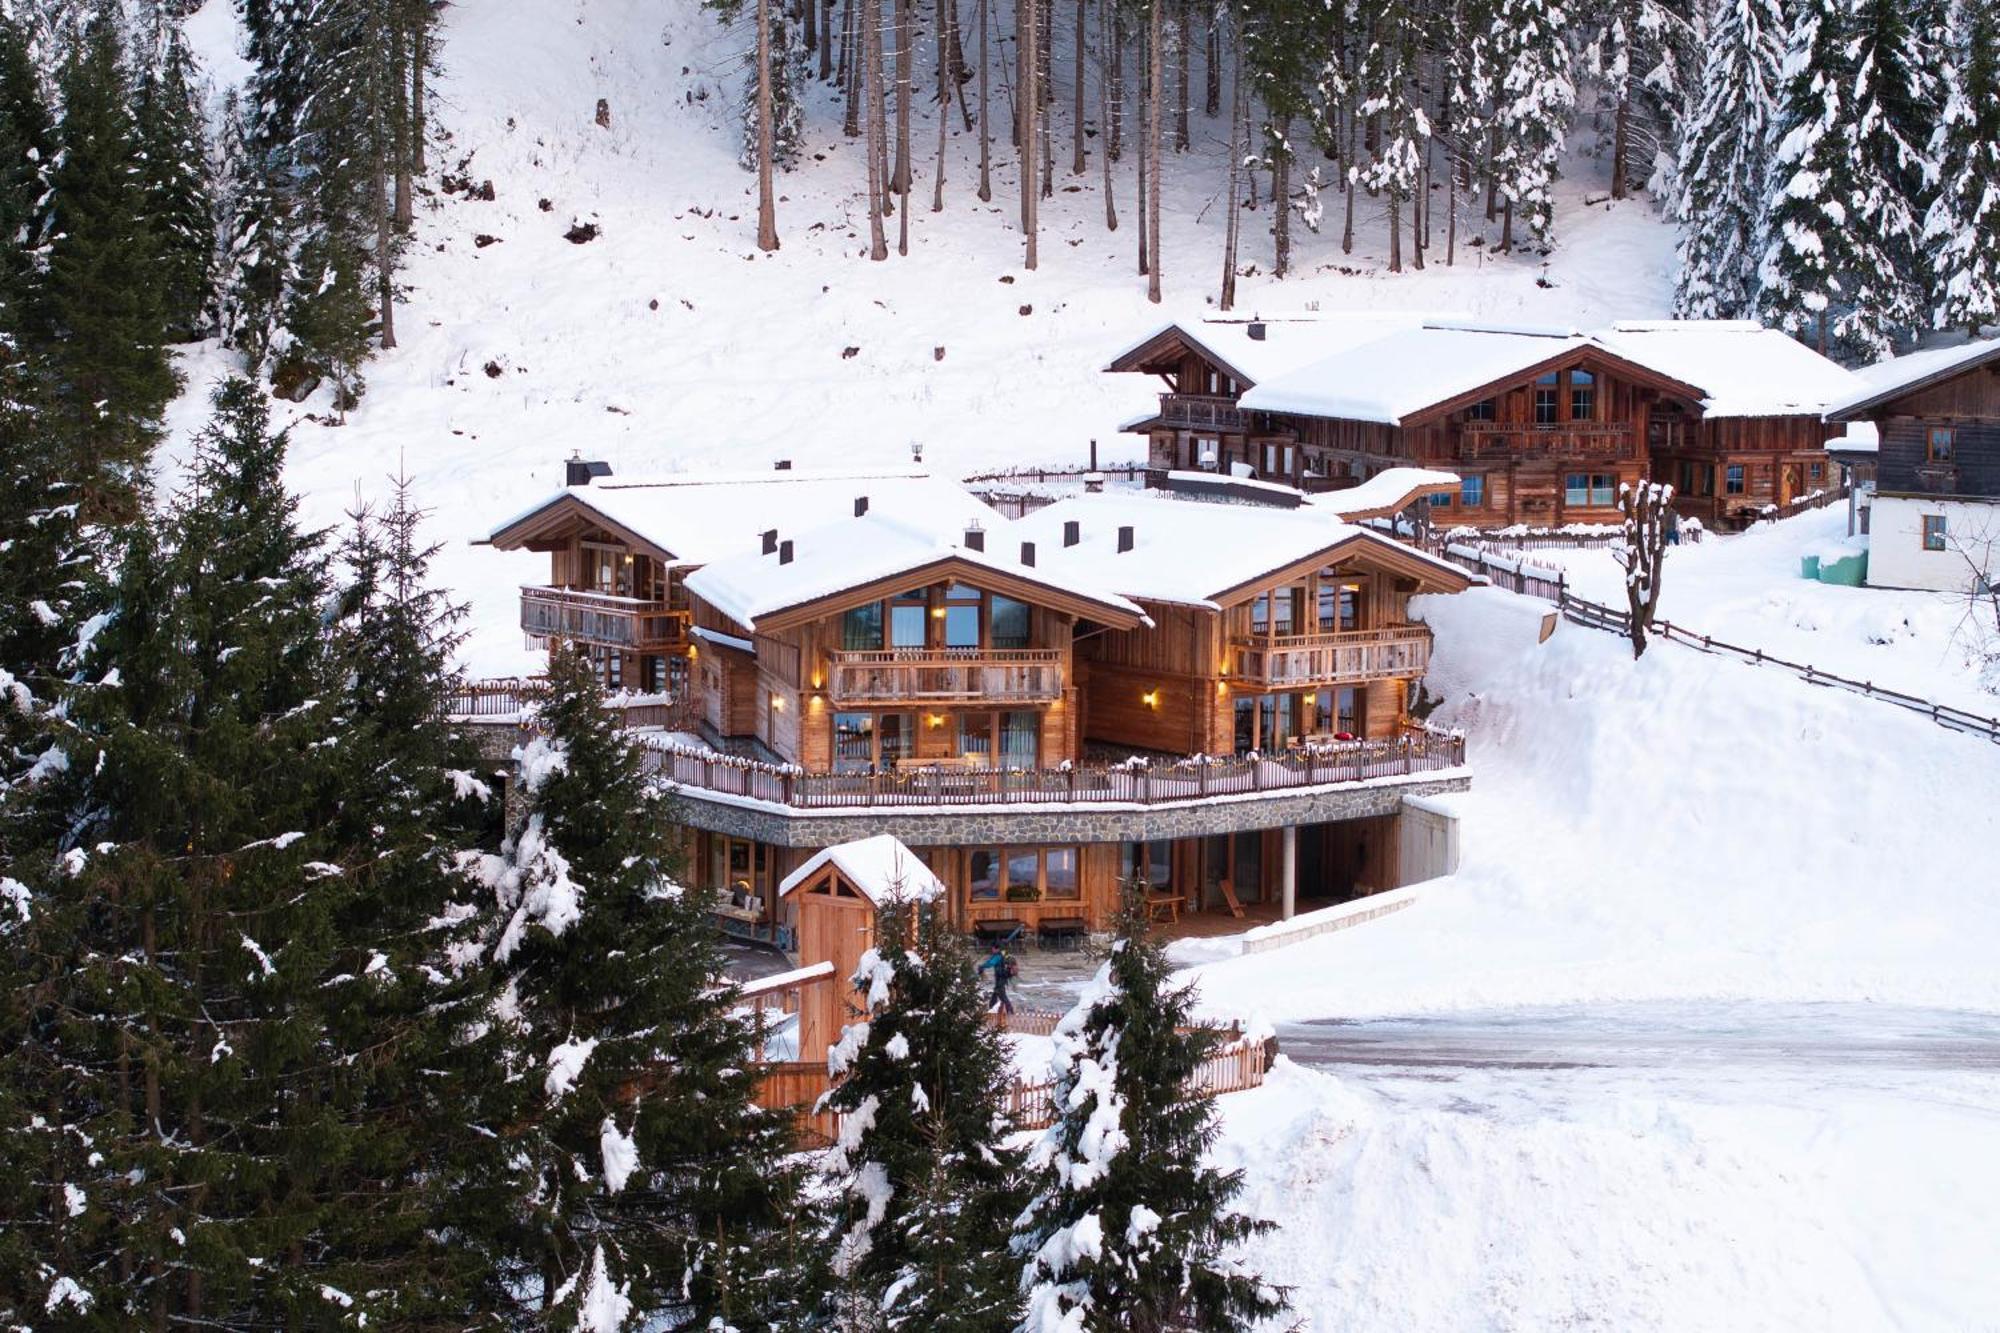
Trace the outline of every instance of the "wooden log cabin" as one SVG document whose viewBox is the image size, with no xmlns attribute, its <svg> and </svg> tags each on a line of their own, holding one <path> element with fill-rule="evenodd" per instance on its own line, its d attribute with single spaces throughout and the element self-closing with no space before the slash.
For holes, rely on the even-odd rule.
<svg viewBox="0 0 2000 1333">
<path fill-rule="evenodd" d="M 1337 319 L 1306 334 L 1281 321 L 1169 326 L 1112 361 L 1109 370 L 1156 374 L 1168 385 L 1157 411 L 1127 424 L 1147 437 L 1152 468 L 1240 473 L 1316 491 L 1348 486 L 1394 466 L 1450 468 L 1463 478 L 1458 493 L 1433 500 L 1439 522 L 1477 527 L 1613 522 L 1618 488 L 1649 477 L 1670 481 L 1688 496 L 1681 512 L 1712 521 L 1796 498 L 1830 484 L 1820 414 L 1848 373 L 1782 334 L 1734 322 L 1626 323 L 1594 334 L 1433 321 L 1388 328 Z M 1286 356 L 1243 352 L 1262 343 L 1290 348 Z"/>
<path fill-rule="evenodd" d="M 1461 571 L 1347 522 L 1332 508 L 1267 509 L 1127 493 L 1078 497 L 1016 522 L 864 514 L 708 565 L 687 579 L 703 656 L 701 736 L 682 738 L 666 773 L 681 784 L 697 879 L 724 891 L 737 925 L 786 945 L 799 928 L 775 888 L 828 841 L 893 832 L 947 885 L 952 916 L 969 929 L 1061 936 L 1108 925 L 1124 884 L 1143 880 L 1165 914 L 1262 906 L 1269 913 L 1389 887 L 1433 871 L 1401 858 L 1399 779 L 1437 791 L 1462 786 L 1462 742 L 1412 728 L 1409 689 L 1429 663 L 1430 631 L 1409 619 L 1410 596 L 1465 588 Z M 1329 790 L 1366 780 L 1360 803 L 1333 800 Z"/>
<path fill-rule="evenodd" d="M 1875 458 L 1875 490 L 1866 511 L 1867 581 L 1871 586 L 1920 588 L 1959 593 L 2000 582 L 2000 338 L 1914 352 L 1858 371 L 1856 390 L 1828 410 L 1830 422 L 1873 424 L 1879 437 Z"/>
</svg>

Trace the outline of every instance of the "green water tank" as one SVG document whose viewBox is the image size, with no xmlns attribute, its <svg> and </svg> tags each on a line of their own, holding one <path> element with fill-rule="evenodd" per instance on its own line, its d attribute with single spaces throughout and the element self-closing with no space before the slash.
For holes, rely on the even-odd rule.
<svg viewBox="0 0 2000 1333">
<path fill-rule="evenodd" d="M 1844 556 L 1837 560 L 1819 563 L 1818 579 L 1825 583 L 1842 586 L 1859 587 L 1865 583 L 1867 563 L 1867 552 L 1861 551 Z"/>
<path fill-rule="evenodd" d="M 1801 575 L 1804 579 L 1813 580 L 1821 577 L 1821 565 L 1819 557 L 1813 554 L 1808 554 L 1801 557 Z"/>
</svg>

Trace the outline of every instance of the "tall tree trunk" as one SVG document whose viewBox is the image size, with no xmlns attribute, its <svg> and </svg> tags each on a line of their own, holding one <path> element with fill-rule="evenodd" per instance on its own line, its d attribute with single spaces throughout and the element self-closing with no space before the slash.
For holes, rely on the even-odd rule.
<svg viewBox="0 0 2000 1333">
<path fill-rule="evenodd" d="M 1150 272 L 1150 227 L 1148 207 L 1149 157 L 1144 141 L 1145 112 L 1150 75 L 1147 65 L 1147 49 L 1144 43 L 1139 43 L 1137 52 L 1140 132 L 1143 139 L 1137 157 L 1135 212 L 1140 224 L 1137 235 L 1138 271 L 1142 276 Z"/>
<path fill-rule="evenodd" d="M 780 247 L 775 221 L 775 202 L 773 178 L 774 139 L 770 0 L 757 0 L 756 10 L 758 205 L 757 248 L 770 253 Z M 811 8 L 812 0 L 806 0 L 807 8 Z"/>
<path fill-rule="evenodd" d="M 1072 174 L 1083 175 L 1087 169 L 1085 142 L 1085 105 L 1087 58 L 1087 35 L 1086 28 L 1088 0 L 1077 0 L 1075 27 L 1073 108 L 1073 143 Z"/>
<path fill-rule="evenodd" d="M 818 28 L 817 19 L 820 0 L 800 0 L 799 6 L 801 13 L 803 50 L 808 55 L 814 55 L 818 50 Z"/>
<path fill-rule="evenodd" d="M 1280 118 L 1278 125 L 1279 146 L 1272 156 L 1272 190 L 1274 253 L 1273 276 L 1281 279 L 1289 274 L 1291 255 L 1290 169 L 1292 164 L 1289 133 L 1290 117 Z"/>
<path fill-rule="evenodd" d="M 1021 224 L 1024 236 L 1024 265 L 1031 270 L 1038 264 L 1037 136 L 1037 125 L 1041 101 L 1038 85 L 1038 0 L 1019 0 L 1016 6 L 1017 56 L 1016 134 L 1020 167 Z"/>
<path fill-rule="evenodd" d="M 380 346 L 384 351 L 397 347 L 394 317 L 394 280 L 392 250 L 392 219 L 389 182 L 389 157 L 393 150 L 389 144 L 378 142 L 375 149 L 374 177 L 375 247 L 380 313 Z"/>
<path fill-rule="evenodd" d="M 1421 272 L 1425 267 L 1425 259 L 1428 248 L 1432 208 L 1429 195 L 1431 174 L 1430 167 L 1430 142 L 1426 139 L 1425 154 L 1418 174 L 1412 221 L 1413 267 Z"/>
<path fill-rule="evenodd" d="M 820 7 L 822 39 L 819 49 L 818 76 L 822 82 L 830 81 L 833 76 L 833 0 L 804 0 L 809 5 L 817 3 Z"/>
<path fill-rule="evenodd" d="M 1485 186 L 1485 220 L 1490 223 L 1496 219 L 1498 206 L 1498 188 L 1494 162 L 1497 153 L 1498 125 L 1489 126 L 1486 139 L 1484 166 Z"/>
<path fill-rule="evenodd" d="M 950 37 L 949 76 L 957 98 L 965 131 L 971 132 L 974 123 L 964 85 L 972 80 L 972 72 L 965 59 L 962 27 L 957 0 L 945 0 L 945 13 L 947 17 Z"/>
<path fill-rule="evenodd" d="M 394 165 L 393 176 L 394 191 L 393 220 L 398 230 L 407 230 L 413 222 L 412 141 L 414 123 L 411 80 L 407 77 L 408 49 L 401 31 L 391 31 L 391 98 L 395 111 Z"/>
<path fill-rule="evenodd" d="M 1042 197 L 1049 198 L 1053 196 L 1053 123 L 1052 108 L 1055 102 L 1052 58 L 1053 0 L 1039 0 L 1037 7 L 1037 73 L 1039 148 L 1041 159 L 1040 192 Z"/>
<path fill-rule="evenodd" d="M 1111 121 L 1108 132 L 1108 155 L 1114 163 L 1122 160 L 1124 133 L 1126 90 L 1124 55 L 1124 31 L 1123 14 L 1114 2 L 1111 13 L 1109 34 L 1110 50 L 1110 82 Z"/>
<path fill-rule="evenodd" d="M 978 51 L 979 67 L 977 73 L 979 104 L 980 174 L 977 195 L 982 202 L 990 202 L 992 195 L 990 166 L 991 160 L 991 139 L 989 91 L 989 55 L 988 44 L 989 22 L 989 0 L 978 0 L 977 7 L 979 29 L 978 36 Z"/>
<path fill-rule="evenodd" d="M 1151 235 L 1150 265 L 1148 271 L 1147 298 L 1157 305 L 1162 299 L 1161 285 L 1163 262 L 1160 225 L 1161 184 L 1160 179 L 1161 123 L 1163 72 L 1163 0 L 1152 0 L 1149 9 L 1149 57 L 1148 118 L 1146 151 L 1149 164 L 1149 177 L 1147 199 L 1147 225 Z"/>
<path fill-rule="evenodd" d="M 1503 200 L 1502 213 L 1502 229 L 1499 250 L 1504 253 L 1511 252 L 1513 245 L 1513 231 L 1514 211 L 1513 202 L 1511 198 Z"/>
<path fill-rule="evenodd" d="M 944 205 L 945 163 L 952 84 L 950 12 L 954 6 L 953 0 L 937 0 L 936 10 L 937 82 L 936 90 L 938 131 L 932 212 L 942 212 Z"/>
<path fill-rule="evenodd" d="M 1342 242 L 1342 250 L 1345 255 L 1352 252 L 1354 232 L 1355 200 L 1357 180 L 1354 165 L 1357 153 L 1356 117 L 1350 108 L 1346 113 L 1345 158 L 1342 164 L 1344 185 L 1345 207 Z"/>
<path fill-rule="evenodd" d="M 1221 94 L 1222 14 L 1217 4 L 1209 3 L 1207 7 L 1205 54 L 1205 91 L 1204 114 L 1211 118 L 1218 114 Z"/>
<path fill-rule="evenodd" d="M 411 59 L 411 99 L 412 121 L 411 144 L 411 164 L 414 174 L 422 175 L 427 169 L 425 79 L 428 58 L 428 31 L 430 19 L 421 13 L 415 26 Z"/>
<path fill-rule="evenodd" d="M 878 262 L 886 259 L 888 252 L 883 217 L 883 205 L 887 186 L 884 178 L 886 126 L 880 0 L 866 0 L 870 12 L 857 18 L 858 35 L 861 41 L 866 103 L 866 133 L 865 150 L 867 154 L 870 227 L 870 259 Z M 850 6 L 858 8 L 858 0 L 849 0 Z"/>
<path fill-rule="evenodd" d="M 1107 142 L 1100 146 L 1100 162 L 1103 176 L 1102 189 L 1107 230 L 1116 231 L 1118 224 L 1112 173 L 1112 156 L 1109 150 L 1108 139 L 1111 111 L 1109 69 L 1107 63 L 1114 36 L 1114 11 L 1116 0 L 1100 0 L 1099 15 L 1100 50 L 1099 55 L 1099 80 L 1100 134 L 1106 136 Z"/>
<path fill-rule="evenodd" d="M 1402 270 L 1402 242 L 1401 225 L 1402 203 L 1400 191 L 1393 186 L 1388 189 L 1387 213 L 1389 232 L 1389 272 L 1399 274 Z"/>
<path fill-rule="evenodd" d="M 1227 175 L 1224 260 L 1219 305 L 1221 310 L 1228 311 L 1234 308 L 1240 222 L 1242 209 L 1239 197 L 1239 180 L 1244 148 L 1240 136 L 1245 130 L 1246 112 L 1240 56 L 1232 80 L 1228 145 L 1229 158 Z M 1213 71 L 1217 41 L 1212 35 L 1210 67 Z M 1214 32 L 1219 33 L 1223 20 L 1217 16 Z"/>
<path fill-rule="evenodd" d="M 897 96 L 895 163 L 892 179 L 892 190 L 900 196 L 907 196 L 911 182 L 911 99 L 913 91 L 913 32 L 911 20 L 911 0 L 894 0 L 893 9 L 897 45 L 895 65 L 896 92 Z"/>
<path fill-rule="evenodd" d="M 1612 169 L 1610 191 L 1613 199 L 1624 199 L 1628 193 L 1627 165 L 1630 106 L 1629 92 L 1622 89 L 1615 112 Z"/>
<path fill-rule="evenodd" d="M 866 99 L 864 72 L 868 42 L 861 29 L 861 6 L 864 0 L 845 0 L 843 11 L 840 78 L 845 98 L 843 133 L 850 139 L 863 134 L 863 105 Z M 868 4 L 876 4 L 879 0 L 865 0 Z"/>
<path fill-rule="evenodd" d="M 1190 130 L 1189 115 L 1191 58 L 1190 21 L 1191 7 L 1190 0 L 1180 0 L 1174 21 L 1176 53 L 1176 103 L 1174 129 L 1174 148 L 1177 153 L 1186 152 L 1190 145 Z"/>
</svg>

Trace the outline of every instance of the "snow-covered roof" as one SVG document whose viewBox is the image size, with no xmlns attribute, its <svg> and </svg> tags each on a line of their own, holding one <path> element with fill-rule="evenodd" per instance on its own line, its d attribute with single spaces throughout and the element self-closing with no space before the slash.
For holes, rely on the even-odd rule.
<svg viewBox="0 0 2000 1333">
<path fill-rule="evenodd" d="M 1307 501 L 1313 506 L 1345 519 L 1385 516 L 1401 511 L 1420 494 L 1426 494 L 1445 488 L 1457 488 L 1462 480 L 1457 473 L 1436 469 L 1409 467 L 1388 468 L 1351 488 L 1315 494 Z"/>
<path fill-rule="evenodd" d="M 1492 327 L 1436 321 L 1393 332 L 1258 384 L 1239 399 L 1245 409 L 1401 425 L 1404 418 L 1567 353 L 1596 345 L 1593 339 L 1575 331 Z"/>
<path fill-rule="evenodd" d="M 697 472 L 644 479 L 620 478 L 559 491 L 493 529 L 493 539 L 565 499 L 585 507 L 670 554 L 674 566 L 699 566 L 760 547 L 760 533 L 776 528 L 781 538 L 852 515 L 856 499 L 867 497 L 870 514 L 913 517 L 950 525 L 997 522 L 999 515 L 952 480 L 918 470 L 798 470 L 741 472 Z"/>
<path fill-rule="evenodd" d="M 1879 453 L 1879 427 L 1872 421 L 1853 421 L 1847 423 L 1843 434 L 1827 438 L 1824 447 L 1830 452 L 1852 454 Z"/>
<path fill-rule="evenodd" d="M 740 625 L 754 630 L 761 618 L 898 575 L 913 574 L 951 559 L 1099 605 L 1121 620 L 1144 621 L 1142 609 L 1084 571 L 1066 571 L 1059 577 L 1022 561 L 1021 539 L 1007 522 L 983 506 L 943 505 L 923 515 L 870 513 L 783 536 L 794 545 L 790 564 L 757 548 L 707 564 L 686 579 L 688 590 Z M 967 526 L 980 523 L 987 549 L 978 551 L 965 545 Z"/>
<path fill-rule="evenodd" d="M 1750 417 L 1821 414 L 1832 403 L 1855 392 L 1855 375 L 1782 331 L 1766 328 L 1754 321 L 1688 320 L 1684 321 L 1621 321 L 1595 333 L 1595 339 L 1624 358 L 1703 390 L 1706 417 Z"/>
<path fill-rule="evenodd" d="M 1014 535 L 1038 542 L 1044 572 L 1052 577 L 1088 579 L 1135 599 L 1216 608 L 1216 599 L 1345 541 L 1434 567 L 1446 587 L 1462 587 L 1466 577 L 1460 569 L 1310 505 L 1294 509 L 1176 499 L 1153 490 L 1077 495 L 1036 511 L 1009 525 Z M 1072 547 L 1061 545 L 1065 523 L 1077 521 L 1080 541 Z M 1118 551 L 1119 528 L 1133 528 L 1133 549 Z"/>
<path fill-rule="evenodd" d="M 1421 324 L 1427 316 L 1419 313 L 1363 310 L 1268 315 L 1234 315 L 1177 322 L 1156 328 L 1110 361 L 1111 368 L 1170 331 L 1176 331 L 1244 379 L 1260 385 L 1360 344 Z M 1252 336 L 1253 327 L 1261 330 L 1261 336 Z"/>
<path fill-rule="evenodd" d="M 1850 373 L 1857 384 L 1852 393 L 1828 405 L 1825 413 L 1831 420 L 1858 413 L 1931 382 L 1988 361 L 2000 361 L 2000 338 L 1972 340 L 1953 346 L 1928 349 L 1881 361 Z"/>
<path fill-rule="evenodd" d="M 815 877 L 830 862 L 846 880 L 878 907 L 895 900 L 930 901 L 946 895 L 945 885 L 918 856 L 893 835 L 883 834 L 830 846 L 818 852 L 780 882 L 779 893 L 781 899 Z"/>
</svg>

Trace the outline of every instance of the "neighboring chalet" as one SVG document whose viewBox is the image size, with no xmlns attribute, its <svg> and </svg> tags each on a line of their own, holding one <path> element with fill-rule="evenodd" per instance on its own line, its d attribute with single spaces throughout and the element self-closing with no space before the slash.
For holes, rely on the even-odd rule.
<svg viewBox="0 0 2000 1333">
<path fill-rule="evenodd" d="M 1151 468 L 1246 475 L 1317 491 L 1345 487 L 1390 467 L 1447 467 L 1463 478 L 1457 495 L 1434 498 L 1438 521 L 1476 527 L 1613 522 L 1618 487 L 1652 477 L 1668 480 L 1686 495 L 1681 512 L 1710 521 L 1731 519 L 1826 488 L 1830 474 L 1820 435 L 1820 412 L 1845 389 L 1847 372 L 1782 334 L 1739 322 L 1627 323 L 1595 334 L 1459 322 L 1333 317 L 1323 324 L 1305 320 L 1170 325 L 1112 361 L 1108 370 L 1156 373 L 1168 385 L 1158 411 L 1127 426 L 1148 437 Z"/>
<path fill-rule="evenodd" d="M 656 560 L 678 580 L 693 660 L 681 730 L 640 733 L 691 834 L 692 878 L 721 892 L 724 923 L 757 937 L 795 945 L 800 921 L 782 886 L 825 847 L 886 835 L 900 839 L 943 884 L 952 917 L 971 931 L 1064 936 L 1109 927 L 1124 884 L 1142 884 L 1160 918 L 1218 909 L 1267 919 L 1446 872 L 1440 813 L 1422 798 L 1467 786 L 1463 737 L 1428 730 L 1413 718 L 1414 686 L 1430 661 L 1430 631 L 1410 617 L 1411 596 L 1464 589 L 1464 572 L 1349 521 L 1363 513 L 1394 512 L 1455 479 L 1408 473 L 1308 504 L 1284 491 L 1274 507 L 1125 492 L 1080 496 L 1011 522 L 950 483 L 894 474 L 781 482 L 759 474 L 725 482 L 685 477 L 666 487 L 593 487 L 562 510 L 633 554 Z M 712 505 L 660 498 L 710 491 Z M 734 486 L 765 495 L 764 504 L 728 496 Z"/>
<path fill-rule="evenodd" d="M 715 559 L 759 548 L 777 527 L 825 523 L 867 496 L 885 511 L 985 513 L 957 485 L 920 471 L 804 471 L 782 466 L 767 472 L 686 474 L 651 479 L 592 482 L 588 467 L 571 467 L 572 484 L 494 530 L 486 541 L 502 550 L 526 549 L 550 554 L 549 581 L 521 587 L 521 626 L 533 647 L 559 639 L 582 645 L 597 663 L 607 687 L 650 692 L 681 691 L 699 664 L 700 642 L 684 582 L 687 574 Z"/>
<path fill-rule="evenodd" d="M 1830 422 L 1870 423 L 1877 427 L 1876 488 L 1862 528 L 1868 537 L 1867 581 L 1870 585 L 1955 591 L 1984 588 L 2000 578 L 2000 338 L 1911 353 L 1857 371 L 1860 388 L 1827 411 Z"/>
</svg>

